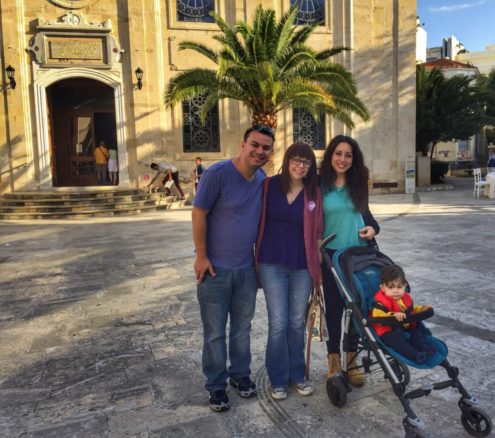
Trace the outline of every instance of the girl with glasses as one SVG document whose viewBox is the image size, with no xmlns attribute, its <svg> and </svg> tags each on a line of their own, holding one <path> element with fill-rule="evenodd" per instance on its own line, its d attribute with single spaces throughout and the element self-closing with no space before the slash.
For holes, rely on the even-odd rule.
<svg viewBox="0 0 495 438">
<path fill-rule="evenodd" d="M 289 385 L 302 395 L 310 395 L 314 392 L 311 383 L 305 380 L 305 359 L 304 354 L 305 316 L 309 298 L 312 288 L 321 285 L 321 273 L 318 247 L 322 236 L 323 224 L 321 192 L 317 185 L 317 173 L 315 156 L 311 147 L 304 143 L 295 143 L 286 150 L 280 174 L 264 180 L 263 209 L 256 249 L 256 258 L 260 281 L 265 293 L 269 325 L 265 364 L 271 384 L 270 396 L 275 400 L 286 399 Z"/>
</svg>

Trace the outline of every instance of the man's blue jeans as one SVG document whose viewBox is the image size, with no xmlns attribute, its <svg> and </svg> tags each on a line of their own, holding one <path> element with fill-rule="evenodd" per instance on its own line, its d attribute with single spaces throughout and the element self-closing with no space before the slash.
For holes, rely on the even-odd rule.
<svg viewBox="0 0 495 438">
<path fill-rule="evenodd" d="M 254 265 L 245 268 L 234 270 L 227 270 L 215 267 L 216 276 L 207 275 L 202 283 L 197 285 L 197 293 L 203 326 L 204 339 L 202 360 L 203 364 L 203 372 L 206 378 L 205 388 L 209 391 L 214 391 L 226 388 L 226 381 L 228 377 L 238 378 L 251 375 L 250 364 L 251 360 L 250 341 L 251 322 L 254 315 L 258 285 Z M 227 372 L 227 355 L 226 334 L 227 320 L 230 315 L 229 348 L 228 353 L 230 361 L 230 365 Z"/>
<path fill-rule="evenodd" d="M 264 290 L 268 313 L 269 329 L 265 363 L 272 387 L 286 387 L 290 383 L 300 383 L 304 381 L 305 365 L 304 349 L 305 333 L 305 317 L 312 286 L 312 281 L 308 270 L 291 270 L 280 264 L 260 264 L 259 269 L 262 286 Z"/>
</svg>

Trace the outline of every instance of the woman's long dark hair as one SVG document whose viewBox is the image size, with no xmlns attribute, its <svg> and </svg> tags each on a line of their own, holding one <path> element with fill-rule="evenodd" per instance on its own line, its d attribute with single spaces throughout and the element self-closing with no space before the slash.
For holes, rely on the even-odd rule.
<svg viewBox="0 0 495 438">
<path fill-rule="evenodd" d="M 329 192 L 334 189 L 336 178 L 336 173 L 331 164 L 333 154 L 335 150 L 340 143 L 346 143 L 351 146 L 353 158 L 352 165 L 347 171 L 345 175 L 347 189 L 357 211 L 364 214 L 368 208 L 368 181 L 369 173 L 368 169 L 364 164 L 364 158 L 357 141 L 348 136 L 342 135 L 337 135 L 331 140 L 326 149 L 321 163 L 320 174 L 321 187 L 324 192 Z"/>
<path fill-rule="evenodd" d="M 289 193 L 291 187 L 290 182 L 290 176 L 288 168 L 290 159 L 297 157 L 303 158 L 309 160 L 311 163 L 306 176 L 303 180 L 304 186 L 308 197 L 312 200 L 316 200 L 317 180 L 317 171 L 316 160 L 314 152 L 310 145 L 300 142 L 296 142 L 287 148 L 285 152 L 280 172 L 281 174 L 281 182 L 282 190 L 285 194 Z"/>
</svg>

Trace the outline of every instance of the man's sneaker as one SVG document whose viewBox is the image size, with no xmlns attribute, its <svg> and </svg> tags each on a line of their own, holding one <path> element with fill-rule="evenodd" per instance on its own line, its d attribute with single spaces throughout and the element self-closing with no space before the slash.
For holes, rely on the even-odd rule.
<svg viewBox="0 0 495 438">
<path fill-rule="evenodd" d="M 247 376 L 237 379 L 230 377 L 230 384 L 236 389 L 238 394 L 242 397 L 247 398 L 252 397 L 256 395 L 256 387 L 255 383 L 251 381 L 251 379 Z"/>
<path fill-rule="evenodd" d="M 308 396 L 312 394 L 313 392 L 313 388 L 312 384 L 308 381 L 304 381 L 299 383 L 290 385 L 297 390 L 297 392 L 301 395 Z"/>
<path fill-rule="evenodd" d="M 230 409 L 229 399 L 224 388 L 216 391 L 211 391 L 209 394 L 209 399 L 210 407 L 213 411 L 217 412 L 226 411 Z"/>
<path fill-rule="evenodd" d="M 283 387 L 272 387 L 270 390 L 270 396 L 275 400 L 282 400 L 286 399 L 287 395 L 287 390 Z"/>
</svg>

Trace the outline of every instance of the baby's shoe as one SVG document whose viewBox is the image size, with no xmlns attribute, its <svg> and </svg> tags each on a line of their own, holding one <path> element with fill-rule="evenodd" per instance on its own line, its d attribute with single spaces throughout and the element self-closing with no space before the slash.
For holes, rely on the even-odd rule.
<svg viewBox="0 0 495 438">
<path fill-rule="evenodd" d="M 418 352 L 415 357 L 415 362 L 419 364 L 423 364 L 426 360 L 426 352 Z"/>
</svg>

